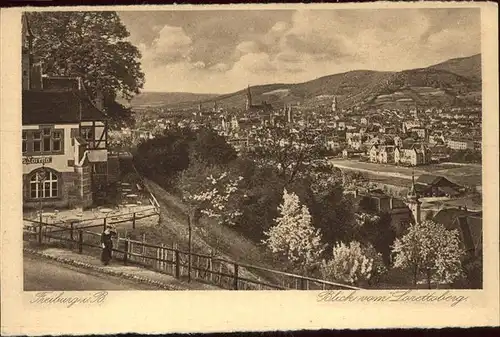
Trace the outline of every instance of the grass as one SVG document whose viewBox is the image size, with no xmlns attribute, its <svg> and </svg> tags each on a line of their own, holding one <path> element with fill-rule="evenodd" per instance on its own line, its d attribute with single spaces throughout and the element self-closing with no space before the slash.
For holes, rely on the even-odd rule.
<svg viewBox="0 0 500 337">
<path fill-rule="evenodd" d="M 193 229 L 192 235 L 193 243 L 193 251 L 206 254 L 214 253 L 221 258 L 241 263 L 253 265 L 279 270 L 283 269 L 281 264 L 277 263 L 276 259 L 262 246 L 247 238 L 230 227 L 221 225 L 214 221 L 202 219 Z M 169 193 L 153 181 L 146 180 L 146 183 L 159 202 L 162 208 L 162 220 L 160 226 L 139 228 L 135 232 L 139 237 L 146 234 L 146 241 L 151 241 L 153 243 L 163 243 L 170 244 L 175 242 L 181 250 L 187 251 L 188 245 L 188 229 L 187 216 L 188 208 L 179 198 Z M 274 277 L 268 273 L 259 271 L 252 271 L 253 276 L 262 277 L 272 281 Z"/>
<path fill-rule="evenodd" d="M 342 168 L 360 171 L 366 174 L 372 180 L 398 186 L 407 186 L 411 177 L 413 171 L 417 177 L 422 174 L 431 174 L 444 176 L 451 181 L 460 185 L 477 186 L 482 184 L 482 170 L 481 165 L 473 164 L 467 165 L 460 165 L 451 163 L 435 164 L 420 166 L 414 168 L 397 166 L 388 164 L 380 164 L 341 159 L 343 160 L 333 159 L 331 163 Z"/>
</svg>

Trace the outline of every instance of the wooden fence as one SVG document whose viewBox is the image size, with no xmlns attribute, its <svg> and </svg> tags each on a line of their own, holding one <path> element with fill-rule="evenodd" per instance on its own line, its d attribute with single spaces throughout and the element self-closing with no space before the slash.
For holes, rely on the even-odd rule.
<svg viewBox="0 0 500 337">
<path fill-rule="evenodd" d="M 125 224 L 130 224 L 131 229 L 135 229 L 140 220 L 156 216 L 159 216 L 158 210 L 154 207 L 143 209 L 138 211 L 118 214 L 114 214 L 105 217 L 77 220 L 73 219 L 69 221 L 57 221 L 53 223 L 48 223 L 42 222 L 42 227 L 44 231 L 52 233 L 52 234 L 61 232 L 67 234 L 68 237 L 74 238 L 78 230 L 97 228 L 102 228 L 103 231 L 108 225 Z M 27 219 L 23 219 L 25 229 L 34 227 L 38 228 L 40 225 L 40 220 Z"/>
<path fill-rule="evenodd" d="M 132 167 L 134 172 L 139 180 L 142 186 L 145 190 L 147 192 L 150 203 L 156 208 L 159 213 L 160 209 L 160 206 L 156 198 L 152 192 L 149 189 L 142 176 L 138 171 L 133 163 L 131 163 L 131 167 Z"/>
<path fill-rule="evenodd" d="M 346 285 L 284 272 L 223 259 L 213 255 L 186 252 L 175 246 L 156 245 L 124 237 L 115 237 L 114 242 L 114 258 L 121 261 L 125 264 L 137 264 L 164 273 L 172 275 L 179 279 L 192 279 L 227 289 L 242 290 L 285 290 L 289 289 L 312 290 L 355 289 L 359 288 Z M 86 230 L 96 226 L 70 227 L 65 227 L 58 224 L 38 223 L 32 220 L 32 223 L 25 226 L 25 240 L 35 240 L 40 244 L 58 241 L 66 243 L 69 248 L 77 250 L 82 254 L 85 247 L 92 249 L 100 248 L 100 233 Z M 272 281 L 254 276 L 257 274 L 270 274 Z M 191 269 L 189 265 L 189 257 L 191 257 Z"/>
</svg>

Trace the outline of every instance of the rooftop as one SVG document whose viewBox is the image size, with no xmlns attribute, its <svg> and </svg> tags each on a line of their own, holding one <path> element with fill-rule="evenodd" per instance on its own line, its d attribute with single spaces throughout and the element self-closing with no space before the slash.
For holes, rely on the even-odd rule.
<svg viewBox="0 0 500 337">
<path fill-rule="evenodd" d="M 72 91 L 55 91 L 31 90 L 22 92 L 22 122 L 24 125 L 49 123 L 77 123 L 81 121 L 102 120 L 106 118 L 105 114 L 94 106 L 90 100 L 82 95 Z"/>
</svg>

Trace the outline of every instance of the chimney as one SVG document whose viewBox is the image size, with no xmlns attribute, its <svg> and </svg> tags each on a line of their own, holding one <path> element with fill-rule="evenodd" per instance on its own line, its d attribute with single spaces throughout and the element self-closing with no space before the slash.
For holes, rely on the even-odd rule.
<svg viewBox="0 0 500 337">
<path fill-rule="evenodd" d="M 38 90 L 42 90 L 43 88 L 42 68 L 42 64 L 43 63 L 39 62 L 35 64 L 33 64 L 31 71 L 30 85 L 30 89 Z"/>
</svg>

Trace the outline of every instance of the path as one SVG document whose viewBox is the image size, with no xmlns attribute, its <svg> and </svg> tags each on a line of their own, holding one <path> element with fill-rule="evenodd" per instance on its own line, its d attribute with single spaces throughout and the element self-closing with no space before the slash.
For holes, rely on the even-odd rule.
<svg viewBox="0 0 500 337">
<path fill-rule="evenodd" d="M 194 282 L 188 283 L 184 280 L 177 279 L 173 276 L 138 266 L 130 265 L 125 266 L 121 261 L 113 260 L 111 264 L 107 266 L 103 266 L 99 258 L 92 256 L 78 253 L 70 250 L 57 248 L 40 248 L 35 245 L 28 244 L 30 250 L 34 251 L 38 254 L 43 254 L 44 257 L 35 256 L 35 258 L 51 262 L 56 259 L 63 262 L 67 267 L 85 274 L 90 273 L 94 275 L 100 275 L 102 280 L 114 280 L 118 279 L 131 280 L 127 282 L 135 282 L 135 280 L 142 280 L 144 284 L 151 284 L 148 289 L 193 290 L 200 290 L 221 289 L 215 286 L 193 281 Z M 25 271 L 25 275 L 28 275 L 28 281 L 30 286 L 36 286 L 38 282 L 42 282 L 43 277 L 37 277 L 37 273 L 44 274 L 43 267 L 33 269 L 36 264 L 30 264 L 29 259 L 34 256 L 30 254 L 25 254 L 25 259 L 29 268 Z M 63 273 L 56 273 L 55 280 L 61 277 L 61 281 L 54 283 L 58 286 L 73 282 L 70 277 Z M 154 283 L 159 284 L 159 287 L 154 287 Z M 127 288 L 130 289 L 144 289 L 142 288 Z M 77 290 L 75 289 L 64 289 L 67 290 Z M 49 286 L 49 280 L 46 285 Z M 40 286 L 44 286 L 43 282 Z M 88 288 L 82 288 L 88 290 Z"/>
<path fill-rule="evenodd" d="M 159 290 L 159 288 L 151 285 L 137 283 L 129 280 L 111 276 L 98 274 L 87 270 L 83 271 L 56 261 L 46 259 L 30 254 L 24 254 L 23 266 L 24 272 L 24 291 L 60 291 L 64 290 L 68 291 L 87 290 Z"/>
</svg>

